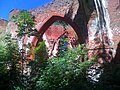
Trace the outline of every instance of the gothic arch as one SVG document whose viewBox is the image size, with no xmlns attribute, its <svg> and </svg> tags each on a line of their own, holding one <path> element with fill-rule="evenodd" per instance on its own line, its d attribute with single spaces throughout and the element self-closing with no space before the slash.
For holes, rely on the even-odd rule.
<svg viewBox="0 0 120 90">
<path fill-rule="evenodd" d="M 79 28 L 76 24 L 76 23 L 72 21 L 73 20 L 67 17 L 57 16 L 53 16 L 49 18 L 38 30 L 40 37 L 39 35 L 39 39 L 35 37 L 33 38 L 32 43 L 35 45 L 33 46 L 37 46 L 37 44 L 40 38 L 42 38 L 42 37 L 45 32 L 54 22 L 58 20 L 65 21 L 67 23 L 73 28 L 77 35 L 79 40 L 79 43 L 82 44 L 84 43 L 84 41 L 82 33 Z"/>
</svg>

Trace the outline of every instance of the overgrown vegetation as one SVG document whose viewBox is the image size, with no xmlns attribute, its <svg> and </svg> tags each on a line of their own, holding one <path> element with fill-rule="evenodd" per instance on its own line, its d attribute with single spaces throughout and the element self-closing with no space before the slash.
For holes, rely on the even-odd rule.
<svg viewBox="0 0 120 90">
<path fill-rule="evenodd" d="M 42 74 L 42 70 L 44 70 L 45 66 L 46 68 L 48 56 L 47 49 L 45 43 L 46 42 L 41 42 L 37 45 L 39 46 L 34 50 L 35 54 L 35 60 L 34 61 L 30 61 L 28 65 L 30 67 L 31 71 L 30 70 L 30 75 L 25 78 L 28 78 L 27 85 L 25 89 L 30 90 L 35 90 L 36 83 L 41 75 Z"/>
<path fill-rule="evenodd" d="M 1 79 L 0 82 L 1 84 L 0 89 L 15 90 L 45 90 L 68 89 L 76 89 L 81 86 L 83 87 L 86 82 L 86 70 L 92 63 L 92 61 L 82 62 L 81 61 L 82 55 L 85 54 L 85 55 L 84 59 L 87 60 L 87 52 L 83 49 L 84 47 L 84 45 L 82 45 L 76 48 L 65 51 L 64 56 L 60 57 L 55 57 L 48 60 L 47 59 L 47 52 L 44 41 L 43 43 L 42 41 L 35 50 L 35 56 L 36 56 L 35 60 L 30 62 L 28 65 L 29 68 L 30 66 L 31 72 L 30 70 L 30 75 L 25 75 L 22 80 L 21 77 L 20 70 L 21 64 L 18 62 L 21 60 L 16 43 L 13 39 L 12 41 L 8 36 L 3 39 L 2 39 L 0 46 L 1 44 L 0 58 L 0 66 L 1 64 L 0 71 L 0 75 Z M 4 44 L 2 44 L 3 43 L 4 41 Z"/>
<path fill-rule="evenodd" d="M 60 39 L 59 43 L 58 52 L 57 56 L 62 57 L 66 54 L 64 53 L 67 53 L 68 47 L 68 40 L 67 36 L 63 35 Z"/>
<path fill-rule="evenodd" d="M 35 22 L 34 17 L 30 14 L 31 13 L 25 10 L 20 10 L 18 14 L 13 16 L 12 19 L 13 23 L 14 21 L 15 23 L 18 27 L 18 30 L 15 32 L 17 32 L 17 36 L 20 38 L 24 37 L 26 35 L 30 36 L 34 33 L 36 33 L 36 32 L 33 28 L 35 24 Z"/>
<path fill-rule="evenodd" d="M 60 57 L 54 57 L 48 60 L 47 57 L 47 52 L 44 41 L 43 43 L 42 41 L 35 50 L 35 57 L 36 55 L 35 61 L 31 61 L 28 66 L 32 69 L 31 70 L 30 75 L 29 75 L 25 77 L 27 79 L 24 79 L 26 83 L 24 83 L 21 81 L 20 70 L 21 65 L 19 62 L 21 58 L 20 54 L 19 54 L 17 45 L 15 40 L 12 40 L 8 34 L 7 35 L 2 33 L 0 36 L 0 82 L 0 89 L 9 90 L 62 90 L 108 90 L 106 89 L 113 90 L 119 90 L 120 88 L 119 80 L 120 78 L 119 76 L 120 72 L 120 65 L 118 64 L 112 63 L 106 64 L 103 66 L 104 70 L 99 81 L 99 82 L 93 84 L 89 82 L 88 81 L 86 77 L 86 71 L 88 68 L 89 67 L 94 64 L 94 61 L 87 60 L 87 52 L 84 48 L 84 45 L 80 45 L 80 46 L 73 49 L 67 49 L 69 50 L 65 51 L 64 56 Z M 82 62 L 80 61 L 84 58 L 86 61 L 87 62 Z M 85 55 L 83 58 L 83 54 Z"/>
<path fill-rule="evenodd" d="M 14 86 L 18 85 L 19 79 L 20 78 L 19 75 L 20 66 L 19 65 L 20 55 L 18 51 L 18 44 L 17 46 L 16 41 L 11 39 L 9 34 L 7 34 L 1 33 L 0 36 L 0 89 L 4 90 L 9 89 L 14 89 Z"/>
<path fill-rule="evenodd" d="M 85 59 L 86 61 L 87 57 L 87 52 L 83 49 L 84 45 L 82 45 L 78 47 L 73 49 L 69 49 L 64 55 L 65 56 L 59 57 L 55 57 L 49 60 L 48 59 L 48 64 L 46 68 L 42 71 L 42 74 L 36 84 L 36 89 L 39 90 L 67 90 L 65 89 L 70 90 L 77 90 L 81 88 L 82 88 L 81 90 L 85 88 L 87 84 L 86 76 L 86 72 L 87 68 L 93 64 L 93 61 L 89 60 L 88 60 L 85 62 L 81 62 L 82 57 L 83 59 L 82 55 L 85 54 L 84 60 Z"/>
<path fill-rule="evenodd" d="M 89 67 L 95 63 L 96 58 L 94 56 L 94 60 L 88 60 L 87 51 L 85 48 L 85 45 L 78 45 L 80 46 L 73 48 L 75 49 L 69 49 L 65 46 L 67 46 L 67 38 L 61 38 L 60 43 L 59 52 L 58 56 L 51 58 L 48 59 L 47 49 L 45 45 L 45 42 L 39 42 L 38 47 L 34 50 L 35 56 L 35 60 L 33 61 L 27 61 L 26 64 L 29 70 L 29 74 L 25 74 L 21 77 L 21 62 L 20 62 L 22 58 L 19 52 L 19 47 L 18 49 L 17 41 L 10 38 L 11 36 L 8 34 L 4 34 L 0 31 L 0 89 L 3 90 L 119 90 L 120 88 L 120 80 L 119 82 L 120 76 L 120 65 L 115 63 L 104 64 L 102 68 L 103 68 L 103 72 L 98 82 L 94 83 L 89 82 L 89 80 L 87 80 L 87 73 L 86 73 Z M 34 20 L 29 18 L 32 18 L 28 12 L 22 10 L 22 14 L 14 18 L 16 23 L 18 26 L 18 37 L 22 38 L 23 37 L 27 34 L 31 35 L 30 32 L 31 31 L 33 26 L 34 26 Z M 84 60 L 86 62 L 81 62 Z"/>
</svg>

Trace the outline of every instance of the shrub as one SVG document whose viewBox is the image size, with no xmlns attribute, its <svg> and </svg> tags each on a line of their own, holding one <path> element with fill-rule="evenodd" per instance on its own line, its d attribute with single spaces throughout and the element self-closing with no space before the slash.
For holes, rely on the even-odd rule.
<svg viewBox="0 0 120 90">
<path fill-rule="evenodd" d="M 35 60 L 34 61 L 30 61 L 28 65 L 28 66 L 30 69 L 30 75 L 24 76 L 24 82 L 26 83 L 23 83 L 24 87 L 25 90 L 35 90 L 35 85 L 41 75 L 41 70 L 45 68 L 47 63 L 48 55 L 46 46 L 44 40 L 42 43 L 41 41 L 38 45 L 38 47 L 36 47 L 34 51 L 35 55 Z"/>
<path fill-rule="evenodd" d="M 87 84 L 86 75 L 86 71 L 88 67 L 92 64 L 94 63 L 90 60 L 86 60 L 86 62 L 81 62 L 81 58 L 83 58 L 82 55 L 85 54 L 84 60 L 87 56 L 87 52 L 83 49 L 84 45 L 82 45 L 78 47 L 73 49 L 68 50 L 63 57 L 55 57 L 49 60 L 48 61 L 48 65 L 42 72 L 41 77 L 40 75 L 39 79 L 36 84 L 36 89 L 39 90 L 61 90 L 59 89 L 65 90 L 63 89 L 72 90 L 76 90 L 80 89 L 81 90 L 85 88 L 86 88 L 86 82 Z"/>
<path fill-rule="evenodd" d="M 1 33 L 0 36 L 0 89 L 6 89 L 4 90 L 14 88 L 15 84 L 19 82 L 18 81 L 19 76 L 18 78 L 19 70 L 18 72 L 19 67 L 17 66 L 20 59 L 20 55 L 18 51 L 18 47 L 15 40 L 13 40 L 10 38 L 11 36 L 7 34 Z"/>
<path fill-rule="evenodd" d="M 57 55 L 57 56 L 62 57 L 63 57 L 68 49 L 68 38 L 64 35 L 60 38 L 58 50 L 59 51 Z"/>
</svg>

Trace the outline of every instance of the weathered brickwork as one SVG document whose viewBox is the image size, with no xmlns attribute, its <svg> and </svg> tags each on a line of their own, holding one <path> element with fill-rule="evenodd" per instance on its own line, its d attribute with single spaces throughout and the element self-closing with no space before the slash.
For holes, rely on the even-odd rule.
<svg viewBox="0 0 120 90">
<path fill-rule="evenodd" d="M 41 38 L 44 34 L 44 33 L 49 34 L 50 32 L 48 33 L 47 30 L 50 29 L 51 25 L 58 20 L 64 21 L 70 25 L 76 33 L 80 44 L 85 43 L 88 45 L 87 49 L 93 49 L 93 50 L 97 47 L 98 48 L 110 48 L 109 45 L 111 44 L 107 44 L 109 37 L 107 37 L 105 42 L 107 45 L 108 46 L 104 46 L 99 42 L 99 38 L 96 37 L 100 37 L 99 35 L 94 38 L 95 33 L 99 33 L 97 29 L 96 31 L 97 26 L 97 24 L 95 28 L 97 14 L 95 10 L 94 1 L 95 0 L 54 0 L 54 1 L 44 6 L 33 9 L 30 10 L 31 14 L 35 16 L 36 24 L 35 28 L 37 29 L 41 36 L 39 38 L 31 36 L 29 40 L 26 36 L 24 43 L 28 43 L 28 41 L 32 43 L 33 43 L 34 46 L 37 46 L 37 44 Z M 114 48 L 117 48 L 117 44 L 119 43 L 120 39 L 120 4 L 119 0 L 106 0 L 108 1 L 108 5 L 107 9 L 110 16 L 110 28 L 112 29 L 114 45 Z M 13 35 L 14 38 L 16 34 L 15 31 L 17 30 L 17 26 L 15 25 L 11 22 L 9 22 L 8 25 L 8 29 L 10 29 Z M 15 12 L 16 14 L 18 11 L 16 8 L 15 11 L 13 10 L 10 15 L 11 18 Z M 57 35 L 55 31 L 51 38 Z M 52 27 L 51 31 L 52 33 L 52 29 L 56 29 L 56 27 Z M 99 52 L 96 49 L 94 53 Z M 61 28 L 61 35 L 63 30 Z M 93 51 L 91 52 L 93 53 Z"/>
<path fill-rule="evenodd" d="M 0 31 L 5 31 L 6 29 L 7 23 L 8 25 L 8 21 L 3 19 L 0 19 Z"/>
<path fill-rule="evenodd" d="M 117 48 L 117 46 L 120 41 L 120 0 L 109 0 L 108 7 L 109 12 L 110 16 L 111 24 L 110 23 L 111 27 L 112 31 L 113 29 L 113 36 L 114 40 L 115 48 Z"/>
</svg>

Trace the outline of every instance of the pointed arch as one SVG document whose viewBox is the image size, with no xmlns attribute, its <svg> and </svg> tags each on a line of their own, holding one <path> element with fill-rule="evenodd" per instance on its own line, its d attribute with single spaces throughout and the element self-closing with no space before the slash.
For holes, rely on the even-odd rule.
<svg viewBox="0 0 120 90">
<path fill-rule="evenodd" d="M 77 26 L 75 22 L 71 21 L 73 20 L 67 17 L 57 16 L 53 16 L 49 18 L 38 30 L 40 37 L 41 39 L 42 37 L 45 32 L 52 24 L 58 20 L 59 20 L 63 21 L 67 23 L 73 28 L 76 33 L 78 37 L 79 43 L 82 44 L 84 43 L 84 39 L 81 31 L 78 26 Z M 34 37 L 32 41 L 34 45 L 35 46 L 36 46 L 39 40 L 38 38 Z"/>
</svg>

